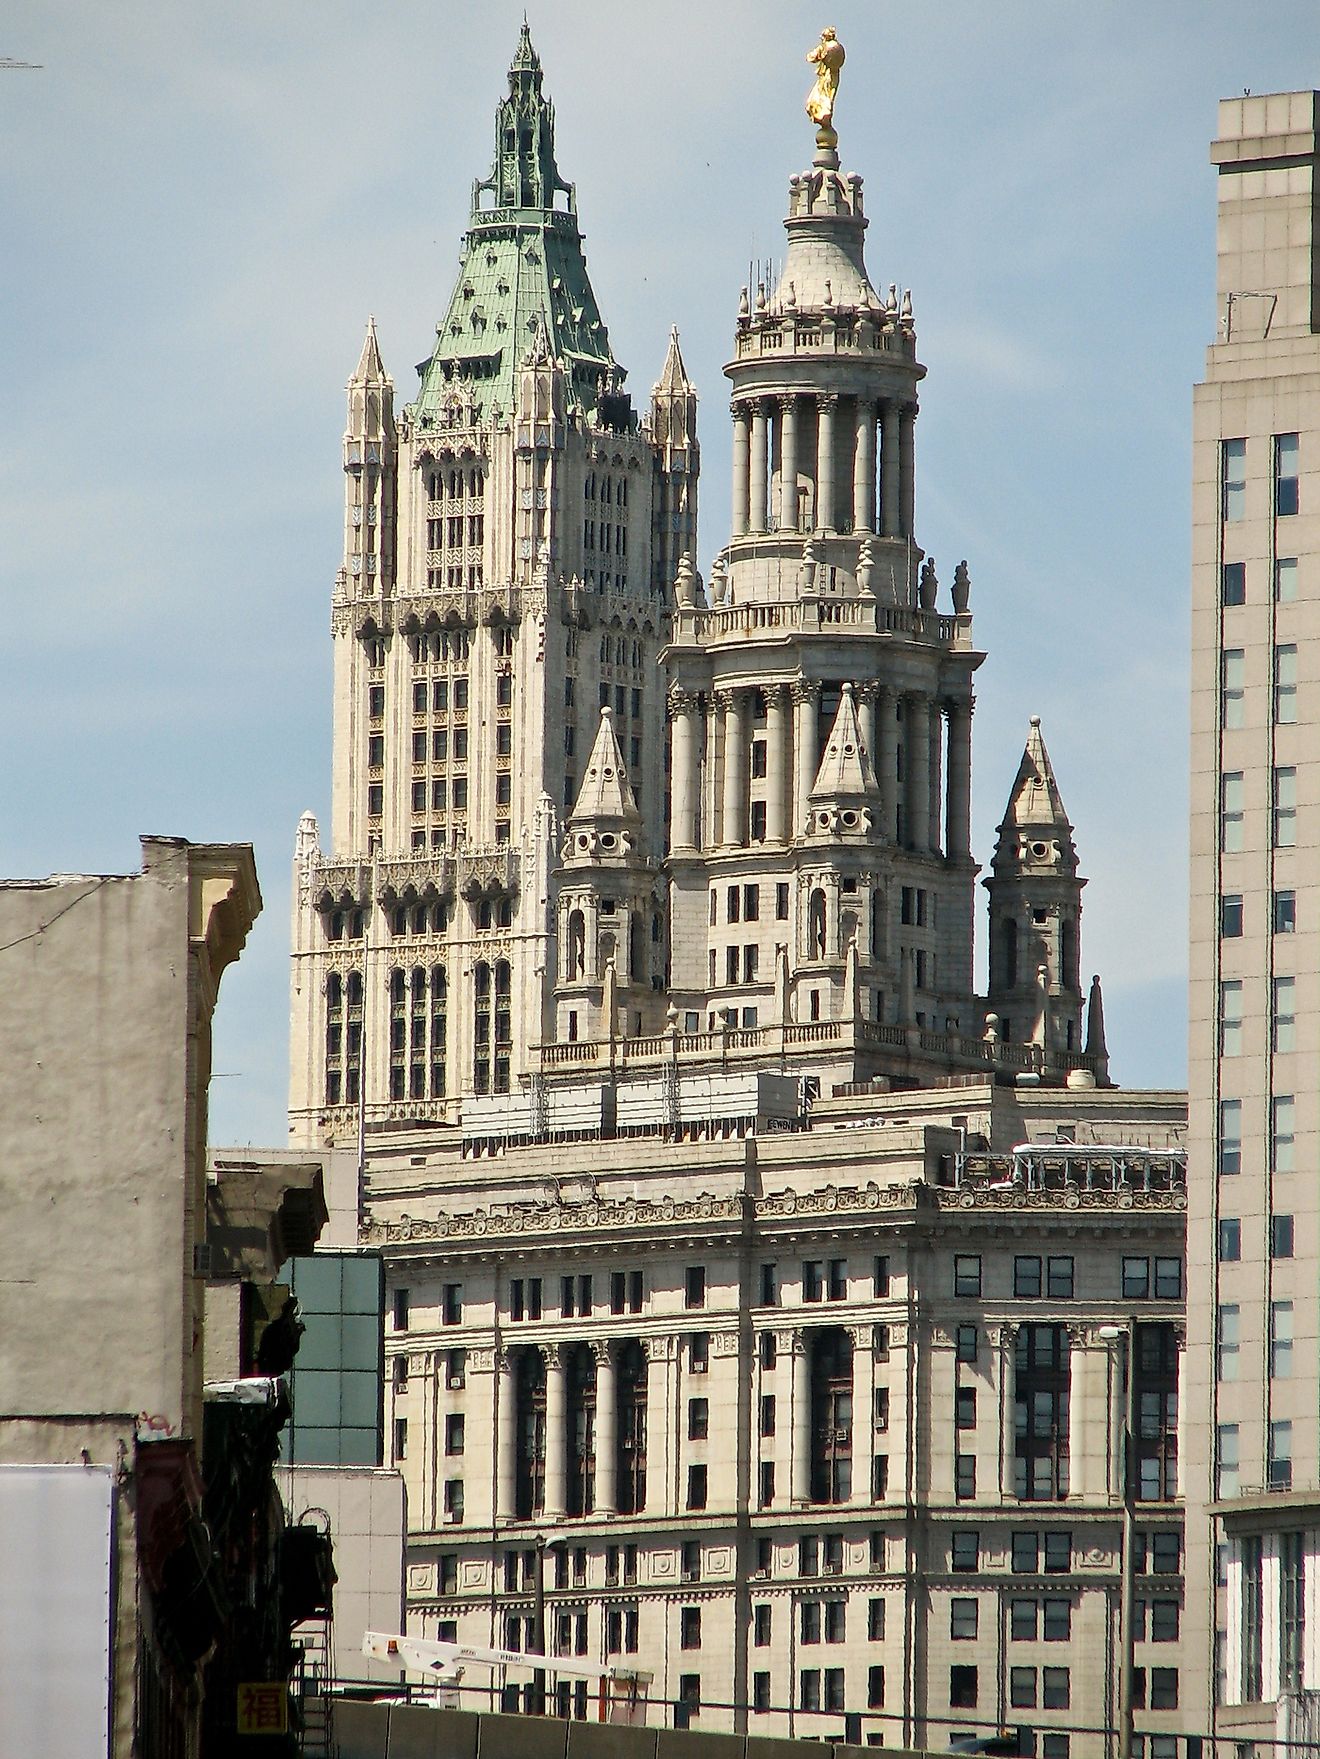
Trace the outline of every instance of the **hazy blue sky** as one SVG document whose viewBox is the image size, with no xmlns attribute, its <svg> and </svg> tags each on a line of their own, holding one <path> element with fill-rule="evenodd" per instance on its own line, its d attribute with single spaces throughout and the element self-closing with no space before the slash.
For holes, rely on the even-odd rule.
<svg viewBox="0 0 1320 1759">
<path fill-rule="evenodd" d="M 225 978 L 217 1036 L 213 1139 L 279 1143 L 285 1135 L 289 858 L 300 811 L 328 817 L 330 590 L 340 551 L 343 389 L 371 311 L 403 402 L 450 292 L 472 179 L 490 168 L 493 120 L 522 5 L 159 0 L 10 9 L 0 54 L 44 64 L 41 72 L 0 72 L 4 433 L 0 484 L 8 770 L 0 871 L 15 875 L 135 868 L 139 831 L 254 842 L 267 906 L 240 965 Z M 748 258 L 780 254 L 787 177 L 810 160 L 805 51 L 830 21 L 849 51 L 837 115 L 844 165 L 866 177 L 871 279 L 912 287 L 925 384 L 918 433 L 918 534 L 947 582 L 959 557 L 969 558 L 981 669 L 976 720 L 975 849 L 986 863 L 1031 713 L 1040 713 L 1088 876 L 1083 963 L 1104 975 L 1116 1076 L 1127 1086 L 1184 1079 L 1185 729 L 1190 389 L 1213 331 L 1213 176 L 1206 157 L 1219 96 L 1311 86 L 1320 70 L 1320 17 L 1312 0 L 1121 0 L 808 7 L 785 0 L 541 1 L 529 13 L 558 115 L 560 169 L 576 182 L 597 298 L 636 397 L 644 401 L 674 321 L 703 401 L 702 562 L 728 535 L 726 355 Z"/>
</svg>

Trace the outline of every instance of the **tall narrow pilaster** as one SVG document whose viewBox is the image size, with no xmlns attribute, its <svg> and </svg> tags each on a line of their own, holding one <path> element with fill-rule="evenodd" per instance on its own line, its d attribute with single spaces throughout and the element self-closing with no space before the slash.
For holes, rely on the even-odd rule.
<svg viewBox="0 0 1320 1759">
<path fill-rule="evenodd" d="M 936 853 L 940 852 L 943 802 L 942 767 L 943 743 L 943 709 L 939 698 L 932 698 L 929 707 L 929 740 L 928 759 L 929 793 L 927 828 L 928 846 Z"/>
<path fill-rule="evenodd" d="M 617 1513 L 617 1397 L 616 1374 L 612 1343 L 604 1342 L 594 1346 L 596 1365 L 596 1404 L 594 1446 L 595 1468 L 595 1488 L 594 1511 L 597 1516 L 608 1516 Z"/>
<path fill-rule="evenodd" d="M 699 702 L 695 693 L 674 688 L 670 693 L 671 729 L 672 845 L 675 850 L 691 850 L 697 846 L 696 828 L 699 791 L 698 758 L 698 724 Z"/>
<path fill-rule="evenodd" d="M 914 851 L 923 851 L 929 847 L 929 804 L 930 724 L 929 699 L 923 692 L 911 692 L 905 696 L 905 762 L 904 781 L 905 803 L 905 842 Z"/>
<path fill-rule="evenodd" d="M 892 841 L 897 837 L 898 782 L 897 757 L 898 732 L 895 693 L 891 685 L 877 684 L 875 705 L 876 729 L 875 764 L 881 792 L 881 825 L 885 838 Z"/>
<path fill-rule="evenodd" d="M 766 789 L 766 841 L 777 843 L 785 841 L 786 805 L 789 788 L 789 775 L 787 726 L 788 708 L 786 687 L 780 683 L 769 687 L 765 693 L 767 718 Z"/>
<path fill-rule="evenodd" d="M 874 402 L 860 396 L 857 401 L 854 446 L 853 509 L 853 527 L 859 531 L 872 531 L 875 527 L 876 505 L 876 415 Z"/>
<path fill-rule="evenodd" d="M 546 1433 L 544 1512 L 546 1519 L 563 1519 L 567 1511 L 567 1396 L 566 1377 L 559 1346 L 549 1346 L 546 1352 Z"/>
<path fill-rule="evenodd" d="M 794 834 L 800 836 L 806 833 L 810 816 L 810 794 L 819 765 L 817 710 L 820 686 L 815 682 L 800 680 L 791 687 L 794 706 L 794 725 L 796 796 Z"/>
<path fill-rule="evenodd" d="M 900 535 L 912 538 L 914 531 L 915 469 L 915 420 L 917 411 L 915 404 L 904 404 L 900 420 Z"/>
<path fill-rule="evenodd" d="M 724 735 L 722 790 L 722 840 L 726 845 L 741 846 L 747 842 L 748 763 L 747 750 L 747 701 L 745 692 L 730 690 L 717 692 L 717 703 L 723 715 Z"/>
<path fill-rule="evenodd" d="M 809 1334 L 796 1331 L 793 1335 L 792 1356 L 793 1376 L 792 1399 L 792 1458 L 791 1465 L 792 1499 L 795 1504 L 807 1504 L 811 1498 L 811 1368 Z"/>
<path fill-rule="evenodd" d="M 756 532 L 766 531 L 769 523 L 768 494 L 768 429 L 766 405 L 758 399 L 753 406 L 751 427 L 750 476 L 750 529 Z"/>
<path fill-rule="evenodd" d="M 970 798 L 972 749 L 971 734 L 973 705 L 969 699 L 953 699 L 948 706 L 948 794 L 947 853 L 952 859 L 963 860 L 970 858 Z"/>
<path fill-rule="evenodd" d="M 780 435 L 779 525 L 782 530 L 797 531 L 799 524 L 799 498 L 798 494 L 799 446 L 798 399 L 790 394 L 780 399 Z"/>
<path fill-rule="evenodd" d="M 888 537 L 901 536 L 902 484 L 900 461 L 900 411 L 898 403 L 890 398 L 883 401 L 881 407 L 882 446 L 881 461 L 882 535 Z"/>
<path fill-rule="evenodd" d="M 517 1377 L 514 1363 L 507 1352 L 499 1350 L 496 1354 L 497 1402 L 496 1514 L 499 1522 L 512 1521 L 515 1515 L 516 1497 L 517 1421 Z"/>
</svg>

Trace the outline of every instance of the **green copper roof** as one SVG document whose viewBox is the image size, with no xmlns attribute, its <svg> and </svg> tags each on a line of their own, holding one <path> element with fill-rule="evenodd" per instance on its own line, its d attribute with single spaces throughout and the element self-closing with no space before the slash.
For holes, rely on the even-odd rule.
<svg viewBox="0 0 1320 1759">
<path fill-rule="evenodd" d="M 515 372 L 532 343 L 539 315 L 547 328 L 550 350 L 569 368 L 572 399 L 593 414 L 603 393 L 616 388 L 624 376 L 614 361 L 588 276 L 572 185 L 561 179 L 554 157 L 554 109 L 542 93 L 542 68 L 524 21 L 509 77 L 509 93 L 496 110 L 495 165 L 489 178 L 473 186 L 471 216 L 458 278 L 431 358 L 420 367 L 421 387 L 410 412 L 418 427 L 428 426 L 445 406 L 448 389 L 457 381 L 473 384 L 481 420 L 497 408 L 507 417 L 513 408 Z"/>
</svg>

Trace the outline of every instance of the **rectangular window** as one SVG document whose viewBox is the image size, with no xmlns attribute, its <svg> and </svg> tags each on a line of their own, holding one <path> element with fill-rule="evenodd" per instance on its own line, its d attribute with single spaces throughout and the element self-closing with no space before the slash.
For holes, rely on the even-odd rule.
<svg viewBox="0 0 1320 1759">
<path fill-rule="evenodd" d="M 1041 1700 L 1042 1707 L 1048 1709 L 1068 1709 L 1070 1705 L 1070 1670 L 1066 1667 L 1048 1666 L 1041 1669 L 1041 1679 L 1042 1683 Z"/>
<path fill-rule="evenodd" d="M 1015 1598 L 1010 1602 L 1010 1641 L 1036 1641 L 1038 1637 L 1038 1625 L 1039 1607 L 1035 1599 Z"/>
<path fill-rule="evenodd" d="M 1245 654 L 1243 649 L 1225 649 L 1222 654 L 1221 669 L 1221 722 L 1225 729 L 1236 729 L 1243 726 L 1245 717 Z"/>
<path fill-rule="evenodd" d="M 705 1398 L 695 1398 L 688 1401 L 688 1439 L 694 1441 L 703 1441 L 708 1438 L 709 1416 L 709 1401 Z"/>
<path fill-rule="evenodd" d="M 1056 1299 L 1072 1299 L 1074 1292 L 1074 1260 L 1072 1256 L 1050 1256 L 1047 1261 L 1047 1292 L 1050 1297 Z"/>
<path fill-rule="evenodd" d="M 1270 1378 L 1288 1378 L 1292 1375 L 1293 1355 L 1293 1305 L 1291 1301 L 1276 1301 L 1270 1303 Z"/>
<path fill-rule="evenodd" d="M 1042 1293 L 1041 1258 L 1032 1256 L 1014 1256 L 1014 1295 L 1021 1298 L 1039 1297 Z"/>
<path fill-rule="evenodd" d="M 675 1726 L 688 1726 L 692 1720 L 699 1716 L 701 1704 L 701 1682 L 699 1674 L 680 1674 L 679 1679 L 679 1690 L 678 1699 L 675 1709 Z"/>
<path fill-rule="evenodd" d="M 1277 1052 L 1288 1052 L 1295 1049 L 1295 980 L 1292 976 L 1274 977 L 1272 987 L 1272 1023 L 1273 1049 Z"/>
<path fill-rule="evenodd" d="M 1154 1295 L 1157 1300 L 1172 1300 L 1181 1299 L 1183 1294 L 1182 1261 L 1178 1258 L 1157 1257 L 1154 1261 Z"/>
<path fill-rule="evenodd" d="M 821 1302 L 824 1297 L 824 1260 L 803 1261 L 801 1281 L 802 1301 L 809 1303 Z"/>
<path fill-rule="evenodd" d="M 1292 1096 L 1280 1095 L 1273 1099 L 1271 1109 L 1271 1162 L 1274 1172 L 1291 1172 L 1295 1166 L 1294 1153 L 1295 1148 L 1294 1131 L 1294 1101 Z"/>
<path fill-rule="evenodd" d="M 465 1419 L 463 1413 L 447 1413 L 445 1419 L 445 1455 L 450 1456 L 462 1456 L 465 1451 Z"/>
<path fill-rule="evenodd" d="M 706 1275 L 705 1268 L 701 1266 L 688 1266 L 685 1275 L 685 1305 L 688 1310 L 699 1309 L 705 1307 L 706 1293 Z"/>
<path fill-rule="evenodd" d="M 1218 1226 L 1218 1257 L 1223 1262 L 1238 1262 L 1241 1256 L 1241 1223 L 1239 1218 L 1221 1217 Z"/>
<path fill-rule="evenodd" d="M 953 1597 L 950 1602 L 950 1639 L 955 1641 L 964 1640 L 976 1640 L 978 1633 L 979 1600 L 971 1597 Z"/>
<path fill-rule="evenodd" d="M 884 1706 L 885 1680 L 885 1671 L 883 1665 L 874 1664 L 868 1667 L 867 1682 L 867 1700 L 868 1708 L 879 1708 Z"/>
<path fill-rule="evenodd" d="M 954 1257 L 954 1295 L 958 1297 L 979 1297 L 981 1293 L 981 1259 L 979 1255 L 967 1255 L 959 1254 Z"/>
<path fill-rule="evenodd" d="M 1063 1642 L 1071 1640 L 1071 1618 L 1072 1604 L 1068 1599 L 1045 1599 L 1043 1606 L 1043 1637 L 1046 1642 Z"/>
<path fill-rule="evenodd" d="M 1220 1053 L 1223 1057 L 1240 1055 L 1243 1047 L 1243 984 L 1241 980 L 1221 980 L 1219 1002 L 1220 1033 Z"/>
<path fill-rule="evenodd" d="M 976 1495 L 976 1459 L 974 1455 L 959 1453 L 955 1459 L 955 1495 L 957 1500 L 974 1500 Z"/>
<path fill-rule="evenodd" d="M 778 1306 L 778 1290 L 777 1267 L 775 1263 L 762 1263 L 760 1270 L 760 1301 L 763 1306 Z"/>
<path fill-rule="evenodd" d="M 686 1505 L 688 1510 L 704 1510 L 707 1505 L 707 1467 L 704 1463 L 690 1466 L 688 1470 L 687 1500 Z"/>
<path fill-rule="evenodd" d="M 447 1520 L 455 1525 L 461 1523 L 464 1517 L 464 1482 L 460 1479 L 450 1479 L 445 1481 L 444 1492 L 444 1509 Z"/>
<path fill-rule="evenodd" d="M 1298 588 L 1298 563 L 1296 558 L 1281 558 L 1276 560 L 1274 567 L 1274 595 L 1277 602 L 1289 602 L 1296 600 Z"/>
<path fill-rule="evenodd" d="M 1216 1433 L 1216 1496 L 1222 1499 L 1237 1497 L 1239 1485 L 1239 1429 L 1237 1424 L 1219 1424 Z"/>
<path fill-rule="evenodd" d="M 821 1707 L 821 1694 L 820 1690 L 821 1678 L 819 1669 L 802 1669 L 799 1673 L 799 1708 L 805 1712 L 818 1712 Z"/>
<path fill-rule="evenodd" d="M 774 1369 L 777 1359 L 777 1342 L 774 1332 L 764 1332 L 759 1335 L 758 1346 L 758 1353 L 760 1364 L 763 1369 Z"/>
<path fill-rule="evenodd" d="M 1014 1666 L 1010 1668 L 1009 1689 L 1010 1705 L 1015 1708 L 1034 1708 L 1037 1704 L 1037 1669 L 1029 1666 Z"/>
<path fill-rule="evenodd" d="M 1297 721 L 1297 649 L 1295 645 L 1287 644 L 1275 647 L 1274 682 L 1274 720 L 1280 724 L 1291 724 Z"/>
<path fill-rule="evenodd" d="M 393 1458 L 396 1463 L 404 1461 L 407 1456 L 408 1422 L 403 1418 L 397 1418 L 394 1423 L 394 1435 Z"/>
<path fill-rule="evenodd" d="M 954 1572 L 963 1573 L 976 1573 L 979 1568 L 979 1534 L 977 1530 L 963 1529 L 954 1529 L 951 1536 L 951 1567 Z"/>
<path fill-rule="evenodd" d="M 1224 894 L 1220 901 L 1220 933 L 1223 938 L 1240 938 L 1243 933 L 1243 897 L 1239 894 Z"/>
<path fill-rule="evenodd" d="M 1245 518 L 1246 502 L 1246 462 L 1247 442 L 1244 438 L 1225 439 L 1221 443 L 1221 514 L 1224 522 L 1235 522 Z"/>
<path fill-rule="evenodd" d="M 975 1429 L 977 1417 L 976 1388 L 961 1386 L 956 1389 L 955 1398 L 956 1427 L 961 1430 Z"/>
<path fill-rule="evenodd" d="M 1274 505 L 1276 517 L 1290 517 L 1299 512 L 1299 436 L 1295 433 L 1278 435 L 1274 436 Z"/>
<path fill-rule="evenodd" d="M 759 1506 L 766 1508 L 773 1506 L 775 1498 L 776 1480 L 775 1461 L 762 1461 L 759 1466 L 758 1481 Z"/>
<path fill-rule="evenodd" d="M 688 1365 L 690 1373 L 704 1373 L 708 1372 L 709 1354 L 709 1332 L 696 1332 L 689 1335 L 688 1344 Z"/>
<path fill-rule="evenodd" d="M 1243 562 L 1224 563 L 1221 572 L 1221 602 L 1226 607 L 1242 606 L 1246 600 L 1246 568 Z"/>
<path fill-rule="evenodd" d="M 1072 1565 L 1071 1532 L 1067 1530 L 1047 1531 L 1044 1537 L 1044 1568 L 1047 1573 L 1067 1573 L 1071 1571 Z"/>
<path fill-rule="evenodd" d="M 785 883 L 778 883 L 776 887 L 776 920 L 787 920 L 789 915 L 789 886 Z"/>
<path fill-rule="evenodd" d="M 1240 1346 L 1240 1308 L 1235 1304 L 1225 1304 L 1220 1306 L 1218 1313 L 1217 1352 L 1217 1377 L 1222 1382 L 1235 1381 L 1238 1377 Z"/>
<path fill-rule="evenodd" d="M 1035 1574 L 1039 1569 L 1039 1533 L 1034 1530 L 1014 1530 L 1012 1534 L 1011 1549 L 1011 1567 L 1014 1573 L 1025 1574 Z"/>
<path fill-rule="evenodd" d="M 752 1706 L 753 1712 L 758 1714 L 767 1713 L 771 1707 L 771 1674 L 765 1671 L 758 1671 L 753 1674 L 753 1699 Z"/>
<path fill-rule="evenodd" d="M 395 1332 L 406 1332 L 409 1328 L 410 1300 L 410 1292 L 408 1288 L 400 1287 L 393 1291 L 393 1324 Z"/>
<path fill-rule="evenodd" d="M 1241 1170 L 1242 1138 L 1242 1111 L 1241 1100 L 1227 1099 L 1220 1102 L 1219 1115 L 1219 1137 L 1217 1159 L 1218 1173 L 1226 1176 L 1239 1174 Z"/>
<path fill-rule="evenodd" d="M 759 886 L 754 884 L 743 885 L 743 905 L 742 914 L 744 922 L 753 922 L 759 920 Z"/>
<path fill-rule="evenodd" d="M 1242 772 L 1225 772 L 1221 778 L 1220 845 L 1222 853 L 1241 852 L 1244 842 L 1244 823 L 1245 801 L 1244 776 Z"/>
<path fill-rule="evenodd" d="M 772 1634 L 772 1606 L 763 1603 L 755 1606 L 753 1617 L 753 1646 L 762 1647 L 770 1646 Z"/>
<path fill-rule="evenodd" d="M 978 1671 L 976 1666 L 964 1665 L 955 1665 L 950 1668 L 949 1703 L 951 1708 L 976 1708 L 978 1701 Z"/>
<path fill-rule="evenodd" d="M 1278 934 L 1293 934 L 1296 930 L 1296 907 L 1295 892 L 1291 890 L 1282 890 L 1274 893 L 1273 906 L 1273 933 Z"/>
<path fill-rule="evenodd" d="M 848 1283 L 847 1260 L 837 1258 L 829 1260 L 828 1283 L 828 1296 L 830 1300 L 846 1300 L 848 1295 Z"/>
<path fill-rule="evenodd" d="M 973 1324 L 960 1324 L 956 1329 L 955 1339 L 956 1349 L 956 1358 L 959 1362 L 975 1364 L 978 1358 L 978 1328 Z"/>
<path fill-rule="evenodd" d="M 770 1438 L 776 1434 L 776 1395 L 769 1394 L 761 1396 L 759 1411 L 759 1429 L 761 1437 Z"/>
<path fill-rule="evenodd" d="M 1272 785 L 1272 824 L 1273 846 L 1277 848 L 1294 847 L 1296 842 L 1297 793 L 1295 768 L 1291 766 L 1274 766 Z"/>
<path fill-rule="evenodd" d="M 885 1600 L 880 1597 L 871 1597 L 868 1601 L 868 1641 L 875 1642 L 883 1640 L 885 1633 Z"/>
<path fill-rule="evenodd" d="M 1271 1258 L 1279 1259 L 1293 1258 L 1294 1250 L 1294 1218 L 1290 1215 L 1274 1215 L 1270 1221 Z"/>
<path fill-rule="evenodd" d="M 695 1649 L 701 1647 L 701 1609 L 697 1607 L 685 1607 L 680 1608 L 680 1648 L 686 1650 Z"/>
<path fill-rule="evenodd" d="M 1124 1299 L 1147 1299 L 1150 1294 L 1150 1260 L 1144 1257 L 1125 1257 L 1122 1262 L 1122 1294 Z"/>
</svg>

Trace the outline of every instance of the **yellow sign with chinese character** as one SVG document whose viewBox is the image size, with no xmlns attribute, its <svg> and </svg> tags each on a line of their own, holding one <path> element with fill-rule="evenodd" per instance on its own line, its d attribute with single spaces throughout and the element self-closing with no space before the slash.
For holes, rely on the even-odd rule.
<svg viewBox="0 0 1320 1759">
<path fill-rule="evenodd" d="M 237 1733 L 241 1735 L 274 1735 L 288 1733 L 288 1690 L 285 1681 L 243 1683 L 238 1686 Z"/>
</svg>

